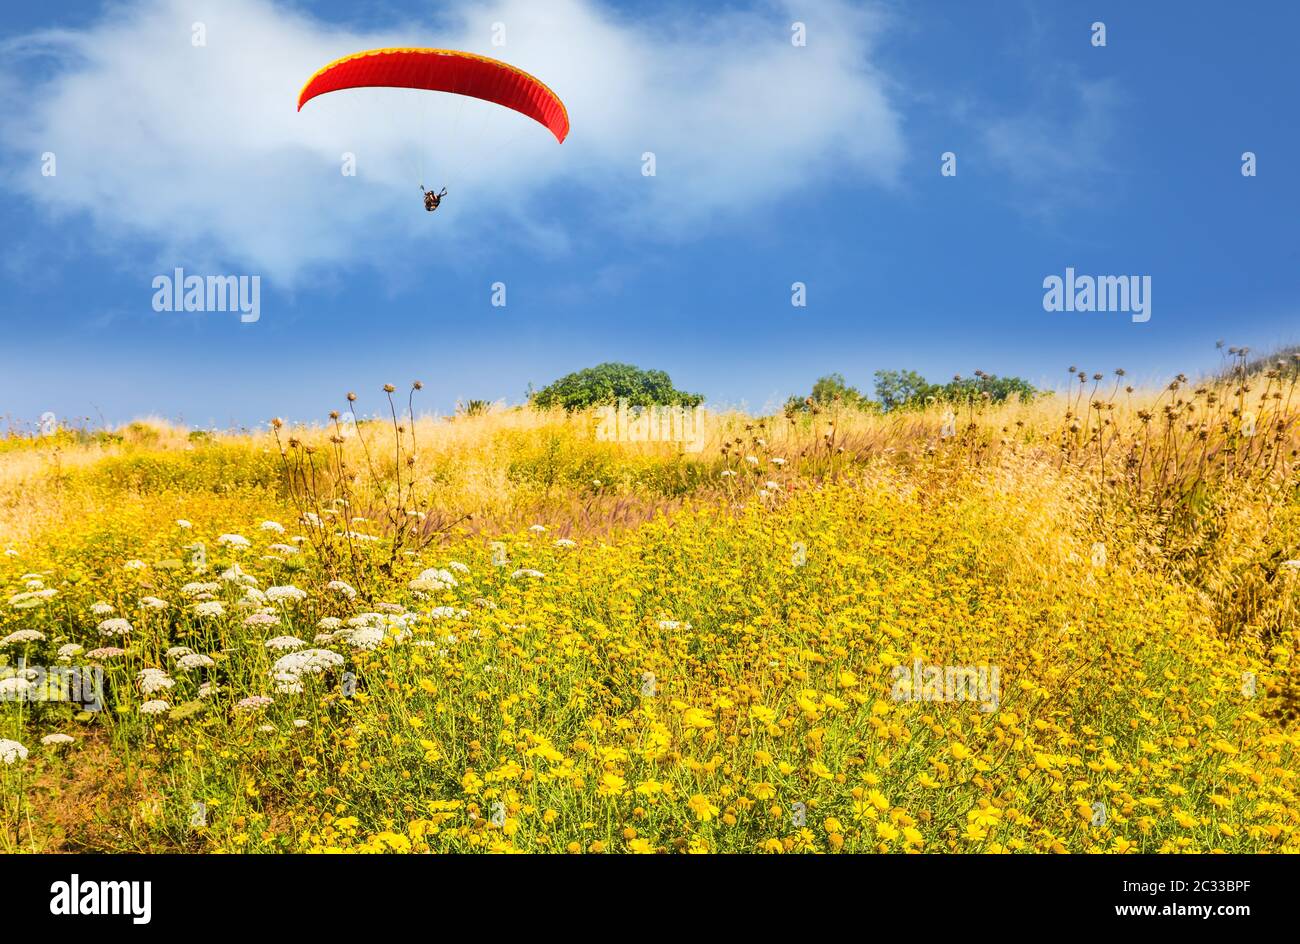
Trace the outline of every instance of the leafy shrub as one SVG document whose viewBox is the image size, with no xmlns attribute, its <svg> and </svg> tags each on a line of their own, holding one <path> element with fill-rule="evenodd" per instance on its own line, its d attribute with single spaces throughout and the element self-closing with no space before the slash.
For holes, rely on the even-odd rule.
<svg viewBox="0 0 1300 944">
<path fill-rule="evenodd" d="M 703 395 L 680 391 L 674 387 L 668 374 L 659 370 L 644 370 L 628 364 L 608 362 L 566 375 L 533 395 L 532 404 L 543 409 L 559 407 L 572 411 L 615 402 L 625 398 L 631 406 L 675 405 L 690 407 L 698 406 L 704 399 Z"/>
</svg>

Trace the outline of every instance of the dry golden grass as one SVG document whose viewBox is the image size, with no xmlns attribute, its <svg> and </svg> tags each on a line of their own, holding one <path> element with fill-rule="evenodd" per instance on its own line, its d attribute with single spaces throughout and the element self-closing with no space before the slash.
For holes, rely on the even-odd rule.
<svg viewBox="0 0 1300 944">
<path fill-rule="evenodd" d="M 1211 384 L 1129 392 L 1115 376 L 1029 403 L 933 405 L 882 415 L 830 406 L 773 417 L 720 413 L 697 453 L 670 444 L 597 441 L 594 416 L 497 407 L 473 416 L 365 421 L 358 428 L 287 425 L 248 434 L 194 431 L 152 419 L 102 434 L 69 432 L 0 442 L 0 572 L 9 603 L 0 614 L 0 675 L 11 672 L 16 645 L 31 663 L 54 662 L 60 645 L 122 643 L 105 656 L 113 710 L 90 718 L 64 704 L 0 705 L 0 738 L 29 747 L 30 760 L 1 767 L 0 849 L 784 851 L 1295 851 L 1300 814 L 1293 792 L 1300 694 L 1300 531 L 1292 375 L 1281 371 Z M 998 666 L 1004 679 L 994 709 L 900 697 L 890 679 L 911 663 Z M 331 667 L 285 688 L 272 667 L 290 635 Z M 165 654 L 181 644 L 212 663 L 189 670 Z M 131 626 L 120 638 L 101 628 L 109 611 Z M 71 746 L 40 745 L 47 732 L 70 733 Z M 172 685 L 145 691 L 151 671 Z"/>
</svg>

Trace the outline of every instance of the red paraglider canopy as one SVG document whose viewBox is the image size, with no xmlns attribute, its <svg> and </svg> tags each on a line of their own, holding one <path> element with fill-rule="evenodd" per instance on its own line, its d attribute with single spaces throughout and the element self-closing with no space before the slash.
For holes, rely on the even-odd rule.
<svg viewBox="0 0 1300 944">
<path fill-rule="evenodd" d="M 553 133 L 559 142 L 563 142 L 570 130 L 567 110 L 560 98 L 538 79 L 506 63 L 491 58 L 454 50 L 415 48 L 384 48 L 353 54 L 334 61 L 312 76 L 299 94 L 298 109 L 317 95 L 344 89 L 364 87 L 395 87 L 447 92 L 476 98 L 504 106 L 536 120 Z"/>
</svg>

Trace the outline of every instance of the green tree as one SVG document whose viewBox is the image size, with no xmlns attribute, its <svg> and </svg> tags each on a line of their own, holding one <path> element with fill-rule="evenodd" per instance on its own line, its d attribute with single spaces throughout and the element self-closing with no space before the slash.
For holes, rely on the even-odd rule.
<svg viewBox="0 0 1300 944">
<path fill-rule="evenodd" d="M 1014 396 L 1023 401 L 1032 400 L 1038 391 L 1026 381 L 1017 377 L 1001 377 L 977 371 L 974 378 L 954 377 L 953 381 L 943 387 L 941 397 L 946 400 L 956 403 L 963 403 L 982 398 L 986 393 L 991 402 L 1000 403 Z"/>
<path fill-rule="evenodd" d="M 555 381 L 533 395 L 531 402 L 539 408 L 547 409 L 559 406 L 571 411 L 585 409 L 597 405 L 614 403 L 623 398 L 632 406 L 677 405 L 688 407 L 698 406 L 704 399 L 703 395 L 676 390 L 666 372 L 659 370 L 644 370 L 628 364 L 608 362 L 569 374 Z"/>
<path fill-rule="evenodd" d="M 874 375 L 876 395 L 884 411 L 888 411 L 907 406 L 916 406 L 924 403 L 927 397 L 937 395 L 938 389 L 917 372 L 909 370 L 877 370 Z"/>
<path fill-rule="evenodd" d="M 914 370 L 880 370 L 875 373 L 875 390 L 882 407 L 886 411 L 903 408 L 917 408 L 925 405 L 931 398 L 952 403 L 965 403 L 983 398 L 986 393 L 989 402 L 1000 403 L 1012 397 L 1028 401 L 1039 393 L 1031 384 L 1019 377 L 1000 377 L 977 370 L 972 378 L 956 376 L 949 383 L 942 385 L 931 383 Z"/>
<path fill-rule="evenodd" d="M 841 373 L 832 373 L 816 379 L 809 396 L 802 398 L 793 396 L 788 399 L 785 408 L 787 413 L 810 410 L 813 405 L 823 409 L 835 406 L 869 410 L 875 408 L 876 404 L 854 387 L 849 385 Z"/>
</svg>

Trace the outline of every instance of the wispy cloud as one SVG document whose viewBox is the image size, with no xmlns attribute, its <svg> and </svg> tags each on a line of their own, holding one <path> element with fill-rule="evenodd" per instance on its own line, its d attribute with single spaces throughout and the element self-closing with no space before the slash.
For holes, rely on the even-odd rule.
<svg viewBox="0 0 1300 944">
<path fill-rule="evenodd" d="M 1109 170 L 1106 153 L 1114 135 L 1115 123 L 1114 111 L 1119 99 L 1112 82 L 1105 80 L 1084 80 L 1062 77 L 1052 83 L 1051 92 L 1022 112 L 993 119 L 984 130 L 984 142 L 992 157 L 1022 181 L 1039 186 L 1053 187 L 1068 181 L 1079 187 L 1094 175 Z"/>
<path fill-rule="evenodd" d="M 705 225 L 734 225 L 802 187 L 847 174 L 878 184 L 892 180 L 903 154 L 899 122 L 870 59 L 881 25 L 872 8 L 829 0 L 762 6 L 705 17 L 630 20 L 588 0 L 506 0 L 485 5 L 455 0 L 439 16 L 437 34 L 415 18 L 409 31 L 340 29 L 266 0 L 140 0 L 112 6 L 84 29 L 39 32 L 6 41 L 0 88 L 23 87 L 0 118 L 4 186 L 59 216 L 84 216 L 106 246 L 129 241 L 134 256 L 255 270 L 290 285 L 343 264 L 410 265 L 435 253 L 471 253 L 486 240 L 512 239 L 551 253 L 617 228 L 656 238 L 687 238 Z M 320 98 L 296 113 L 296 94 L 308 75 L 333 58 L 362 49 L 390 45 L 446 45 L 504 58 L 543 78 L 568 103 L 574 132 L 563 146 L 519 115 L 475 101 L 401 90 L 350 91 Z M 453 191 L 433 226 L 418 207 L 420 171 L 426 183 Z M 807 23 L 807 47 L 790 45 L 790 22 Z M 41 177 L 40 154 L 56 154 L 58 177 Z M 357 155 L 356 178 L 339 173 L 343 151 Z M 657 177 L 641 177 L 641 155 L 656 154 Z M 506 46 L 492 46 L 492 23 L 506 24 Z M 192 24 L 205 25 L 206 46 L 192 45 Z"/>
</svg>

